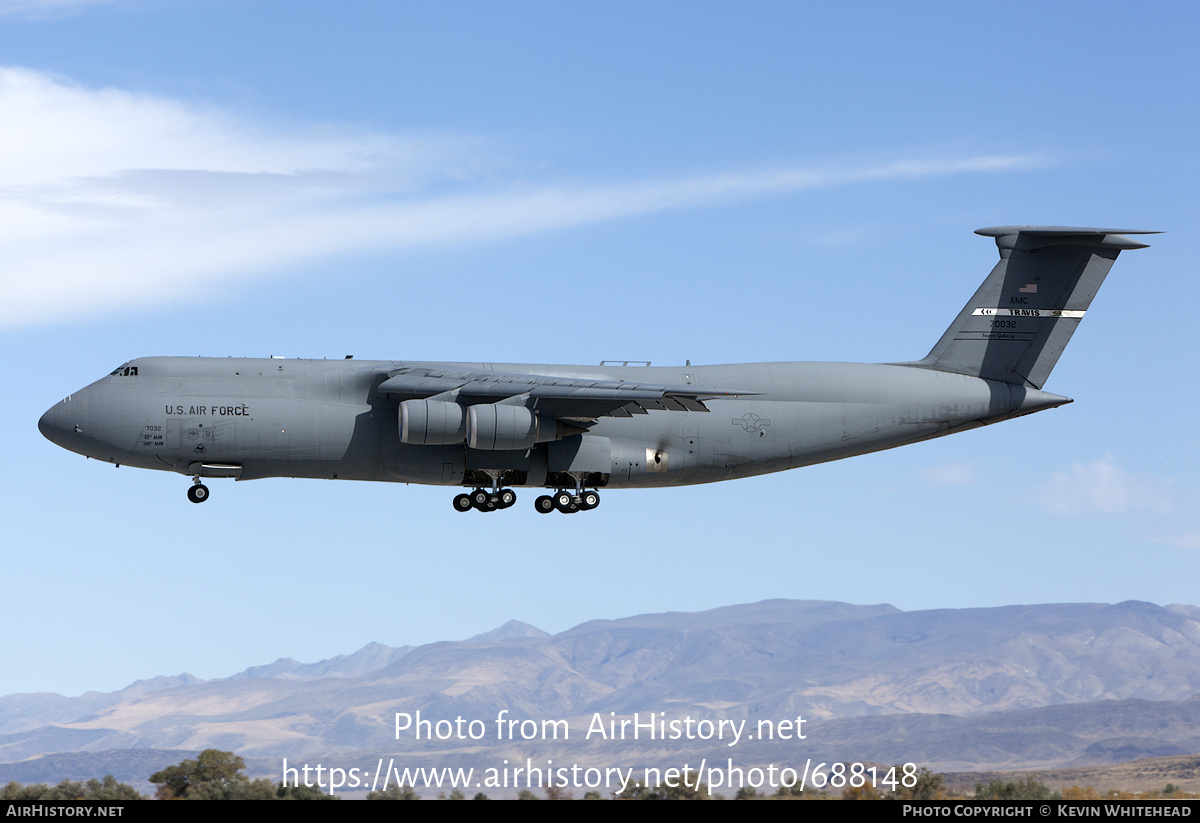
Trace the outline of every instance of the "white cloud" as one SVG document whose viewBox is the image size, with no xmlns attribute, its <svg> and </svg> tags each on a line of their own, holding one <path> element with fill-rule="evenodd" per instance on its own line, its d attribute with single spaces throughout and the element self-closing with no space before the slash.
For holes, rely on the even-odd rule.
<svg viewBox="0 0 1200 823">
<path fill-rule="evenodd" d="M 1172 509 L 1174 486 L 1173 480 L 1131 474 L 1115 464 L 1111 454 L 1087 464 L 1074 464 L 1069 472 L 1055 473 L 1049 481 L 1036 491 L 1035 499 L 1051 511 L 1076 514 L 1095 512 L 1116 513 L 1131 511 L 1146 511 L 1165 513 Z"/>
<path fill-rule="evenodd" d="M 357 174 L 387 169 L 418 177 L 430 167 L 453 173 L 440 140 L 404 140 L 388 136 L 320 131 L 271 133 L 218 110 L 114 89 L 89 90 L 45 74 L 18 68 L 0 68 L 0 112 L 7 127 L 0 131 L 0 181 L 6 190 L 27 188 L 52 194 L 62 186 L 78 198 L 103 200 L 106 195 L 146 187 L 147 178 L 139 175 L 124 181 L 117 176 L 130 171 L 162 170 L 250 175 L 314 175 L 312 182 L 316 188 L 341 185 L 330 174 Z M 159 188 L 163 196 L 194 186 L 197 180 L 182 178 Z"/>
<path fill-rule="evenodd" d="M 1150 538 L 1154 542 L 1160 543 L 1186 549 L 1200 549 L 1200 531 L 1197 531 Z"/>
<path fill-rule="evenodd" d="M 453 136 L 406 138 L 358 131 L 268 128 L 211 108 L 114 89 L 88 89 L 39 72 L 9 67 L 0 73 L 0 211 L 0 329 L 98 313 L 137 300 L 159 306 L 211 291 L 219 281 L 261 275 L 317 258 L 357 251 L 485 241 L 669 209 L 717 204 L 756 196 L 853 183 L 1027 168 L 1038 161 L 1029 156 L 988 156 L 914 160 L 841 168 L 793 168 L 611 185 L 531 185 L 520 180 L 501 180 L 479 160 L 479 142 Z"/>
</svg>

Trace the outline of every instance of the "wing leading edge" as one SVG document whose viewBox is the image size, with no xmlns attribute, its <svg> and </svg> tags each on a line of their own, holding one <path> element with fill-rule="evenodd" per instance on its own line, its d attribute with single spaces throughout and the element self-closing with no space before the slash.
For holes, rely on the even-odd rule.
<svg viewBox="0 0 1200 823">
<path fill-rule="evenodd" d="M 654 410 L 708 412 L 704 400 L 758 394 L 746 391 L 607 380 L 583 379 L 521 373 L 456 371 L 422 367 L 404 367 L 393 372 L 376 388 L 379 393 L 398 400 L 435 398 L 467 403 L 473 402 L 519 404 L 537 408 L 560 418 L 584 420 L 605 416 L 626 417 Z"/>
</svg>

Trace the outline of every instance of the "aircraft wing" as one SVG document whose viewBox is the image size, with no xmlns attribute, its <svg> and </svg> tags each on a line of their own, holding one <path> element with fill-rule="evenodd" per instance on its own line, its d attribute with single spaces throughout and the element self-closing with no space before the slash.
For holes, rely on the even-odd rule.
<svg viewBox="0 0 1200 823">
<path fill-rule="evenodd" d="M 696 386 L 676 386 L 647 383 L 500 372 L 472 372 L 420 367 L 406 367 L 393 372 L 377 388 L 378 393 L 402 400 L 446 395 L 465 402 L 493 403 L 504 401 L 535 407 L 556 417 L 566 419 L 593 419 L 603 416 L 626 417 L 655 410 L 708 412 L 703 400 L 757 394 L 753 392 L 718 389 Z"/>
</svg>

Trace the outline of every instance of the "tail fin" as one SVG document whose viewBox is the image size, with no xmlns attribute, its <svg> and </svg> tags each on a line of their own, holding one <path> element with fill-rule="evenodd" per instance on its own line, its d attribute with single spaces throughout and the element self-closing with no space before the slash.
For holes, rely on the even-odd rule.
<svg viewBox="0 0 1200 823">
<path fill-rule="evenodd" d="M 909 365 L 970 375 L 1015 385 L 1041 388 L 1121 250 L 1144 248 L 1148 245 L 1121 236 L 1127 234 L 1153 234 L 1159 232 L 1042 226 L 1009 226 L 978 229 L 975 234 L 994 237 L 1002 258 L 925 359 Z"/>
</svg>

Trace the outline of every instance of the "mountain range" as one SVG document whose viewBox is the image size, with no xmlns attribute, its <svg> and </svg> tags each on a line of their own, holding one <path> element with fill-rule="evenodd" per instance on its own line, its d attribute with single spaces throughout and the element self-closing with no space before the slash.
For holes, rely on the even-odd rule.
<svg viewBox="0 0 1200 823">
<path fill-rule="evenodd" d="M 83 695 L 17 694 L 0 698 L 0 779 L 53 781 L 147 767 L 159 753 L 164 765 L 206 747 L 231 750 L 277 775 L 280 760 L 352 762 L 362 767 L 381 755 L 456 765 L 482 765 L 528 758 L 597 765 L 735 759 L 743 765 L 822 760 L 901 762 L 957 770 L 1083 765 L 1200 752 L 1200 608 L 1129 601 L 1117 604 L 1061 604 L 905 612 L 888 605 L 773 600 L 694 613 L 670 613 L 591 621 L 553 636 L 516 621 L 464 641 L 398 647 L 370 644 L 356 652 L 307 665 L 286 658 L 221 679 L 202 680 L 186 674 L 139 681 L 116 693 Z M 642 723 L 639 739 L 607 733 L 611 722 L 635 717 Z M 651 719 L 669 734 L 648 740 Z M 409 728 L 397 733 L 397 712 L 408 719 Z M 671 721 L 677 721 L 682 736 L 670 739 Z"/>
</svg>

